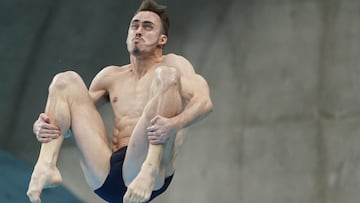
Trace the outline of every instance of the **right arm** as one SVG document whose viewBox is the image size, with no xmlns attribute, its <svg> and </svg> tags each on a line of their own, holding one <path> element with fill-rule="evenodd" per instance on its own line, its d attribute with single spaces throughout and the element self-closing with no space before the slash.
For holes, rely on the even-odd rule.
<svg viewBox="0 0 360 203">
<path fill-rule="evenodd" d="M 108 96 L 107 92 L 108 86 L 108 82 L 107 78 L 113 67 L 111 66 L 105 68 L 97 74 L 91 83 L 89 90 L 89 94 L 94 103 L 98 106 L 105 104 L 108 100 L 107 101 Z M 36 136 L 36 137 L 40 142 L 45 143 L 49 142 L 54 139 L 56 139 L 61 135 L 59 127 L 55 125 L 50 123 L 50 119 L 45 113 L 41 113 L 38 118 L 33 125 L 33 132 Z"/>
<path fill-rule="evenodd" d="M 50 123 L 50 119 L 49 118 L 46 114 L 42 113 L 41 113 L 36 121 L 34 122 L 33 127 L 33 131 L 39 141 L 43 143 L 47 143 L 59 137 L 60 135 L 60 128 Z"/>
<path fill-rule="evenodd" d="M 119 68 L 115 66 L 109 66 L 100 71 L 94 78 L 91 83 L 89 89 L 89 94 L 93 101 L 96 105 L 97 107 L 101 106 L 106 103 L 109 102 L 109 96 L 108 91 L 111 78 L 114 69 Z"/>
</svg>

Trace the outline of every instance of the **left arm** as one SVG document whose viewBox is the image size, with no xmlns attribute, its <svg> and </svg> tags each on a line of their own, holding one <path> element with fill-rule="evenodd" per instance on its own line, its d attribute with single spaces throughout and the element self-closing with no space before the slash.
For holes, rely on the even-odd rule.
<svg viewBox="0 0 360 203">
<path fill-rule="evenodd" d="M 158 144 L 166 142 L 172 132 L 176 132 L 183 128 L 189 127 L 190 126 L 205 118 L 213 109 L 213 105 L 210 97 L 210 93 L 208 85 L 206 81 L 203 77 L 198 74 L 196 74 L 191 64 L 185 58 L 171 54 L 169 59 L 164 61 L 166 65 L 177 68 L 179 71 L 181 76 L 180 80 L 182 89 L 181 92 L 181 96 L 186 100 L 186 104 L 182 112 L 176 116 L 171 118 L 165 118 L 159 115 L 155 116 L 150 123 L 152 124 L 147 130 L 149 136 L 159 136 L 166 135 L 159 141 L 150 141 L 154 144 Z"/>
<path fill-rule="evenodd" d="M 213 110 L 213 105 L 210 97 L 209 88 L 207 83 L 205 79 L 201 76 L 197 74 L 195 74 L 188 78 L 182 78 L 181 82 L 183 89 L 183 95 L 186 100 L 186 105 L 181 113 L 176 116 L 172 118 L 177 125 L 178 129 L 186 128 L 194 124 L 208 116 L 208 114 Z"/>
</svg>

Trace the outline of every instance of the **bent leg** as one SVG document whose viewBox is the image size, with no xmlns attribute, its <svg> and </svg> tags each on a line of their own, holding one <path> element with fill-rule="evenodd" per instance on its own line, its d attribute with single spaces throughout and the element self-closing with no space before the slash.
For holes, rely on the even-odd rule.
<svg viewBox="0 0 360 203">
<path fill-rule="evenodd" d="M 153 117 L 157 115 L 160 115 L 164 117 L 172 117 L 180 113 L 182 106 L 182 102 L 180 92 L 180 84 L 179 75 L 175 68 L 161 67 L 156 70 L 153 79 L 151 89 L 151 98 L 144 109 L 143 113 L 134 129 L 130 139 L 123 168 L 123 177 L 125 182 L 128 187 L 128 190 L 124 197 L 124 200 L 144 202 L 148 200 L 153 190 L 160 189 L 163 185 L 166 176 L 173 173 L 172 157 L 173 157 L 175 134 L 171 136 L 169 140 L 164 144 L 158 145 L 149 144 L 145 129 L 150 126 L 150 122 Z"/>
<path fill-rule="evenodd" d="M 105 179 L 109 169 L 108 162 L 111 152 L 108 146 L 106 131 L 100 116 L 95 107 L 89 95 L 86 87 L 81 78 L 75 72 L 70 72 L 61 73 L 55 76 L 49 88 L 49 93 L 47 102 L 45 112 L 49 117 L 51 122 L 59 127 L 64 136 L 71 125 L 73 132 L 80 153 L 81 163 L 86 179 L 91 187 L 99 187 Z M 32 202 L 40 202 L 40 194 L 43 188 L 49 187 L 55 185 L 60 184 L 62 180 L 60 173 L 57 168 L 56 164 L 59 153 L 64 137 L 60 136 L 59 138 L 48 143 L 42 143 L 39 156 L 30 181 L 27 194 Z"/>
</svg>

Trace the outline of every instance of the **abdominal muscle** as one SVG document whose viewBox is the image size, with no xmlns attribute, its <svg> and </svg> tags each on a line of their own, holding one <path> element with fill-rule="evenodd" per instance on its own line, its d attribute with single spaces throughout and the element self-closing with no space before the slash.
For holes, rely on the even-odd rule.
<svg viewBox="0 0 360 203">
<path fill-rule="evenodd" d="M 113 84 L 112 88 L 109 89 L 110 100 L 114 114 L 114 124 L 112 142 L 112 147 L 113 153 L 123 147 L 127 146 L 129 142 L 133 131 L 146 105 L 149 100 L 150 89 L 152 78 L 153 69 L 145 74 L 141 79 L 134 79 L 134 76 L 132 72 L 124 72 L 122 76 L 118 76 Z"/>
<path fill-rule="evenodd" d="M 128 145 L 132 132 L 135 126 L 138 119 L 139 118 L 124 118 L 120 121 L 119 119 L 115 119 L 115 123 L 113 131 L 112 144 L 112 151 L 114 152 Z"/>
</svg>

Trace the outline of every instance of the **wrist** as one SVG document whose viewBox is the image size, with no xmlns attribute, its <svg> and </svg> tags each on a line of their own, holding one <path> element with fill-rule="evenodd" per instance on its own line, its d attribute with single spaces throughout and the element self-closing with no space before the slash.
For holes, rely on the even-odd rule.
<svg viewBox="0 0 360 203">
<path fill-rule="evenodd" d="M 173 129 L 176 129 L 174 130 L 178 131 L 184 127 L 182 120 L 179 116 L 176 116 L 172 118 L 171 117 Z"/>
</svg>

